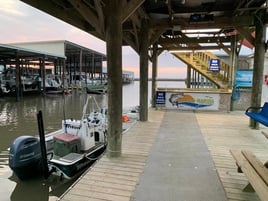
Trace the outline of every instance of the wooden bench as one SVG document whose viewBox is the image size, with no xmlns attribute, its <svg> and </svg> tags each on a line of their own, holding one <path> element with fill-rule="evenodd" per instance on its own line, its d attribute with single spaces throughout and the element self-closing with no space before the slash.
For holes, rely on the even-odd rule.
<svg viewBox="0 0 268 201">
<path fill-rule="evenodd" d="M 261 107 L 251 107 L 247 108 L 246 112 L 244 113 L 255 121 L 260 123 L 268 127 L 268 102 L 267 102 Z M 258 111 L 260 112 L 255 112 Z"/>
<path fill-rule="evenodd" d="M 268 199 L 268 169 L 260 160 L 256 158 L 256 156 L 249 151 L 243 150 L 242 151 L 236 150 L 230 150 L 231 153 L 235 160 L 238 167 L 239 172 L 241 171 L 245 174 L 248 179 L 249 183 L 243 190 L 244 191 L 250 191 L 250 189 L 254 190 L 259 196 L 259 198 L 263 201 L 267 201 Z"/>
</svg>

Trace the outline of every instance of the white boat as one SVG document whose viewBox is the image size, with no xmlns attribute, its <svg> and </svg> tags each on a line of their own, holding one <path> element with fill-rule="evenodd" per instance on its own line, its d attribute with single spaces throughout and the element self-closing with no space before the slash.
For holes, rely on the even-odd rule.
<svg viewBox="0 0 268 201">
<path fill-rule="evenodd" d="M 48 94 L 62 94 L 64 91 L 63 83 L 62 82 L 60 76 L 56 75 L 47 75 L 45 81 L 45 93 Z"/>
<path fill-rule="evenodd" d="M 62 128 L 59 130 L 45 136 L 43 132 L 42 114 L 40 110 L 38 114 L 39 137 L 27 136 L 21 136 L 14 140 L 10 149 L 9 164 L 10 167 L 18 177 L 19 179 L 24 180 L 31 178 L 35 176 L 42 175 L 46 178 L 52 173 L 65 178 L 69 179 L 86 170 L 96 159 L 102 155 L 106 148 L 107 141 L 106 139 L 107 129 L 106 110 L 94 111 L 89 114 L 86 113 L 86 109 L 88 104 L 89 98 L 88 98 L 83 109 L 83 114 L 81 120 L 67 119 L 62 120 Z"/>
</svg>

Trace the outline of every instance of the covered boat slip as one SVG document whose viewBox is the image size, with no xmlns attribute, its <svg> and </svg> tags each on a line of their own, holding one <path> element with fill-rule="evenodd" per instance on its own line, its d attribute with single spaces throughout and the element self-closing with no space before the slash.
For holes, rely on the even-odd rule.
<svg viewBox="0 0 268 201">
<path fill-rule="evenodd" d="M 25 92 L 32 93 L 41 92 L 41 80 L 38 78 L 43 78 L 43 86 L 45 86 L 45 68 L 54 65 L 58 67 L 62 67 L 66 57 L 62 55 L 41 51 L 34 50 L 21 47 L 17 47 L 12 45 L 8 45 L 0 44 L 0 65 L 4 67 L 5 73 L 0 71 L 0 89 L 1 95 L 6 91 L 11 91 L 16 93 L 17 99 L 23 95 L 21 94 Z"/>
<path fill-rule="evenodd" d="M 90 200 L 98 201 L 102 200 L 117 201 L 128 201 L 167 200 L 171 201 L 184 200 L 215 200 L 220 201 L 224 200 L 235 201 L 259 201 L 257 193 L 242 192 L 242 190 L 248 181 L 245 175 L 237 172 L 237 168 L 236 163 L 231 154 L 229 149 L 246 149 L 251 151 L 264 163 L 268 158 L 268 144 L 264 136 L 260 134 L 260 130 L 253 130 L 248 128 L 248 117 L 242 112 L 234 112 L 230 113 L 201 111 L 197 112 L 177 110 L 156 110 L 150 109 L 148 122 L 138 122 L 123 135 L 122 157 L 118 158 L 108 158 L 105 154 L 89 171 L 84 174 L 74 186 L 62 196 L 60 200 L 67 201 L 71 200 L 74 201 Z"/>
<path fill-rule="evenodd" d="M 106 79 L 106 73 L 103 73 L 103 63 L 106 59 L 105 55 L 90 49 L 65 40 L 56 40 L 54 41 L 28 42 L 26 43 L 15 43 L 8 45 L 0 44 L 0 66 L 4 67 L 3 72 L 0 71 L 0 93 L 2 90 L 2 95 L 12 93 L 16 88 L 17 94 L 17 100 L 24 93 L 34 92 L 39 93 L 43 90 L 43 86 L 46 86 L 44 92 L 51 94 L 63 93 L 64 88 L 77 86 L 81 87 L 81 86 L 85 87 L 98 79 L 102 84 Z"/>
<path fill-rule="evenodd" d="M 120 157 L 122 144 L 121 138 L 122 128 L 121 118 L 122 114 L 122 46 L 128 45 L 139 54 L 140 86 L 140 117 L 140 121 L 148 121 L 148 94 L 149 60 L 152 61 L 152 100 L 154 101 L 154 93 L 157 87 L 156 83 L 158 64 L 157 59 L 162 52 L 168 51 L 183 61 L 188 58 L 173 51 L 200 52 L 197 59 L 199 64 L 206 63 L 204 50 L 222 49 L 230 58 L 230 68 L 224 68 L 220 75 L 224 80 L 224 85 L 217 83 L 217 88 L 233 88 L 237 61 L 242 45 L 242 41 L 246 40 L 251 47 L 255 47 L 254 54 L 253 85 L 251 106 L 260 106 L 263 78 L 264 55 L 267 47 L 266 39 L 267 11 L 267 0 L 253 0 L 249 1 L 233 0 L 209 1 L 201 0 L 169 0 L 165 1 L 155 0 L 134 0 L 130 1 L 124 0 L 108 1 L 104 0 L 100 1 L 61 1 L 21 0 L 26 3 L 85 31 L 106 42 L 108 77 L 108 123 L 108 157 Z M 195 64 L 191 61 L 187 63 L 188 69 L 194 69 Z M 212 70 L 222 70 L 212 64 Z"/>
</svg>

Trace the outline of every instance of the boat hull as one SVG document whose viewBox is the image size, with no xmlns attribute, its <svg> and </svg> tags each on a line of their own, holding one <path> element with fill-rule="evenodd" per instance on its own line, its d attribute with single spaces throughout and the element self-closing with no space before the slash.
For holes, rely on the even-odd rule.
<svg viewBox="0 0 268 201">
<path fill-rule="evenodd" d="M 45 93 L 48 94 L 63 94 L 64 93 L 64 89 L 63 88 L 51 87 L 46 87 L 45 89 Z"/>
<path fill-rule="evenodd" d="M 86 154 L 81 158 L 73 163 L 67 164 L 63 164 L 59 162 L 56 161 L 58 160 L 50 161 L 49 167 L 55 170 L 54 174 L 65 177 L 65 178 L 70 179 L 83 172 L 91 166 L 97 159 L 101 157 L 104 152 L 105 152 L 106 146 L 101 146 L 101 147 L 96 150 L 95 150 L 89 154 Z M 74 157 L 75 159 L 75 154 L 73 153 L 71 153 Z"/>
</svg>

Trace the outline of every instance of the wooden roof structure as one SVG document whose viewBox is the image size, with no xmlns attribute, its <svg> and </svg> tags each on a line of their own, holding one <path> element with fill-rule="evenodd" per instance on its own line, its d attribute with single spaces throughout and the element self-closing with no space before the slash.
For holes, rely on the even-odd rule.
<svg viewBox="0 0 268 201">
<path fill-rule="evenodd" d="M 260 97 L 257 93 L 261 92 L 262 79 L 263 65 L 266 41 L 264 40 L 266 23 L 267 23 L 266 14 L 267 5 L 265 0 L 45 0 L 20 0 L 28 4 L 87 32 L 106 42 L 108 75 L 108 134 L 108 142 L 107 153 L 108 157 L 117 157 L 121 156 L 122 142 L 122 79 L 118 79 L 122 77 L 122 45 L 129 45 L 140 55 L 140 100 L 139 121 L 148 121 L 148 50 L 152 50 L 150 55 L 153 66 L 153 74 L 152 88 L 156 89 L 155 80 L 157 64 L 157 56 L 164 50 L 199 50 L 221 48 L 234 58 L 240 48 L 236 44 L 244 37 L 248 43 L 255 46 L 253 86 L 256 88 L 251 91 L 257 94 L 252 94 L 254 106 L 258 106 L 260 102 Z M 254 37 L 253 31 L 256 31 L 256 36 Z"/>
<path fill-rule="evenodd" d="M 266 0 L 121 0 L 119 5 L 122 10 L 122 14 L 121 18 L 123 29 L 123 45 L 128 45 L 138 52 L 140 47 L 139 32 L 141 28 L 141 21 L 144 17 L 149 20 L 149 43 L 150 45 L 157 41 L 160 49 L 167 50 L 190 50 L 217 49 L 221 48 L 228 53 L 230 50 L 230 36 L 235 34 L 238 35 L 237 40 L 244 38 L 251 44 L 254 45 L 254 36 L 250 33 L 254 32 L 254 20 L 258 19 L 256 13 L 267 10 Z M 106 6 L 108 0 L 49 0 L 45 1 L 39 0 L 21 0 L 24 2 L 62 20 L 91 34 L 105 41 L 105 26 L 107 13 Z M 206 31 L 201 32 L 200 29 L 206 29 Z M 191 33 L 187 32 L 191 30 Z"/>
</svg>

